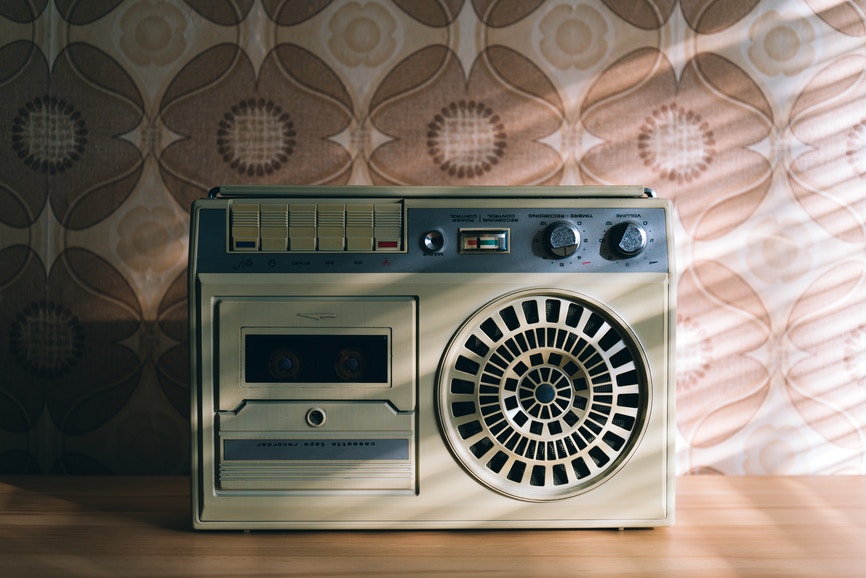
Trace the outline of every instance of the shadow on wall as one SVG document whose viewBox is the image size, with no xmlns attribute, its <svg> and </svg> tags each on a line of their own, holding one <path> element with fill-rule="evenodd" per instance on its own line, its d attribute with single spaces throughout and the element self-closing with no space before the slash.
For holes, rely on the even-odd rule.
<svg viewBox="0 0 866 578">
<path fill-rule="evenodd" d="M 0 440 L 5 451 L 0 452 L 0 473 L 183 473 L 188 471 L 189 373 L 185 274 L 178 277 L 164 296 L 155 321 L 144 320 L 135 294 L 123 277 L 104 260 L 84 249 L 68 249 L 57 259 L 48 274 L 38 256 L 25 246 L 14 246 L 0 252 L 0 286 L 4 287 L 0 310 L 4 319 L 10 319 L 9 330 L 0 337 L 0 364 L 4 369 L 0 409 Z"/>
<path fill-rule="evenodd" d="M 675 201 L 679 282 L 679 471 L 739 474 L 866 472 L 866 270 L 866 205 L 861 191 L 866 168 L 866 51 L 866 19 L 851 2 L 643 2 L 521 2 L 445 1 L 282 2 L 277 0 L 94 2 L 14 0 L 0 3 L 0 383 L 0 471 L 178 473 L 187 472 L 186 257 L 189 204 L 218 184 L 642 184 Z"/>
</svg>

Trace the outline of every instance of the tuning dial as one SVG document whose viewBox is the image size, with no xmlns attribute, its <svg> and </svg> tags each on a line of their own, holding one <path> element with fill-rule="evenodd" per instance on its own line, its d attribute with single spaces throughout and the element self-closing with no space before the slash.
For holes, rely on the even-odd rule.
<svg viewBox="0 0 866 578">
<path fill-rule="evenodd" d="M 632 221 L 627 221 L 616 225 L 608 232 L 608 239 L 609 245 L 613 252 L 621 257 L 626 258 L 634 257 L 640 253 L 646 248 L 647 240 L 647 235 L 643 227 Z"/>
<path fill-rule="evenodd" d="M 544 246 L 549 255 L 558 259 L 565 258 L 571 255 L 576 251 L 580 244 L 581 238 L 579 230 L 571 223 L 564 221 L 558 221 L 551 224 L 544 230 L 543 237 Z"/>
</svg>

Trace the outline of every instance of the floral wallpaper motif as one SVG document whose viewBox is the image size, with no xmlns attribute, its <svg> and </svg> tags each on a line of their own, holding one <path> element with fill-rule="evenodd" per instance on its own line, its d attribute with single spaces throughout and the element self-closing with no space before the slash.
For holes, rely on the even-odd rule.
<svg viewBox="0 0 866 578">
<path fill-rule="evenodd" d="M 185 473 L 189 470 L 186 262 L 189 203 L 219 183 L 524 185 L 645 184 L 674 201 L 679 276 L 677 414 L 679 474 L 866 474 L 866 43 L 866 3 L 860 0 L 644 0 L 532 0 L 316 0 L 305 2 L 270 0 L 5 0 L 0 12 L 0 473 Z"/>
</svg>

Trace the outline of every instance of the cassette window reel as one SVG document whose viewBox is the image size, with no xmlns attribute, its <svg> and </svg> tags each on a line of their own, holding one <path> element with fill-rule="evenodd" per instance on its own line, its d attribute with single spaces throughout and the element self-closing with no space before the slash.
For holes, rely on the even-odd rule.
<svg viewBox="0 0 866 578">
<path fill-rule="evenodd" d="M 538 501 L 564 498 L 587 490 L 613 475 L 621 467 L 643 434 L 649 406 L 649 380 L 642 351 L 628 327 L 602 305 L 571 293 L 535 294 L 526 292 L 505 297 L 483 308 L 467 321 L 452 341 L 443 360 L 438 383 L 438 414 L 445 438 L 457 458 L 474 477 L 492 489 L 519 499 Z"/>
</svg>

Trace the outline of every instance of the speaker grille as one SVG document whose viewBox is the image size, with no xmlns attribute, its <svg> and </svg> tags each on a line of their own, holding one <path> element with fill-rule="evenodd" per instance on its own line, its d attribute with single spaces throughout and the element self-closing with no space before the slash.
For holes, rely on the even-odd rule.
<svg viewBox="0 0 866 578">
<path fill-rule="evenodd" d="M 647 420 L 650 393 L 649 378 L 643 353 L 630 329 L 606 306 L 575 293 L 522 292 L 506 296 L 484 307 L 469 319 L 453 338 L 443 359 L 438 378 L 437 411 L 444 435 L 455 457 L 475 478 L 492 489 L 518 499 L 541 501 L 565 498 L 590 489 L 617 472 L 640 439 Z"/>
</svg>

